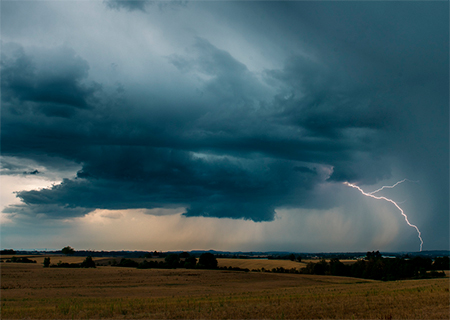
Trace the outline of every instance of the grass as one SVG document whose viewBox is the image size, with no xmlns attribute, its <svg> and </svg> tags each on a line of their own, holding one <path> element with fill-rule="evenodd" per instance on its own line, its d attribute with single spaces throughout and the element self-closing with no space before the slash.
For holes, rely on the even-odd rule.
<svg viewBox="0 0 450 320">
<path fill-rule="evenodd" d="M 51 261 L 51 264 L 56 264 L 60 261 L 64 263 L 79 263 L 83 262 L 86 258 L 85 256 L 72 256 L 58 255 L 54 255 L 50 254 L 52 255 L 1 255 L 0 260 L 3 262 L 12 258 L 13 256 L 18 257 L 25 257 L 31 260 L 37 261 L 36 262 L 36 264 L 40 264 L 42 266 L 45 257 L 50 257 Z M 93 260 L 97 262 L 98 261 L 105 260 L 105 258 L 99 257 L 93 257 Z"/>
<path fill-rule="evenodd" d="M 260 319 L 400 319 L 449 319 L 449 278 L 385 282 L 340 277 L 252 272 L 248 273 L 240 272 L 201 270 L 164 270 L 109 267 L 99 267 L 95 269 L 50 269 L 34 264 L 1 263 L 1 295 L 2 319 L 20 319 L 24 318 L 43 319 L 95 319 L 104 318 L 133 319 L 241 319 L 245 318 Z"/>
<path fill-rule="evenodd" d="M 238 259 L 218 258 L 218 267 L 238 267 L 243 269 L 247 268 L 250 270 L 257 269 L 261 269 L 263 268 L 267 270 L 272 270 L 273 268 L 282 267 L 285 269 L 292 269 L 290 268 L 300 269 L 306 266 L 306 263 L 301 263 L 289 260 L 277 260 L 255 259 Z"/>
</svg>

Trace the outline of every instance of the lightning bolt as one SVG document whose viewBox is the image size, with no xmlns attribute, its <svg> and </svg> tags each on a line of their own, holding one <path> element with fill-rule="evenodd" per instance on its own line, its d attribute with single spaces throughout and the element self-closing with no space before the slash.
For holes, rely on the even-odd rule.
<svg viewBox="0 0 450 320">
<path fill-rule="evenodd" d="M 402 208 L 394 201 L 391 199 L 381 196 L 375 196 L 374 194 L 386 188 L 393 188 L 399 184 L 403 182 L 407 181 L 407 179 L 406 179 L 399 181 L 391 186 L 384 186 L 379 189 L 369 193 L 364 192 L 359 186 L 353 184 L 348 182 L 344 182 L 344 184 L 348 186 L 356 189 L 360 191 L 363 195 L 379 200 L 384 200 L 393 204 L 401 213 L 405 219 L 406 223 L 411 227 L 415 228 L 418 234 L 418 237 L 420 241 L 420 251 L 422 251 L 423 241 L 421 237 L 421 233 L 417 226 L 413 224 L 410 223 L 407 216 L 404 212 Z"/>
<path fill-rule="evenodd" d="M 415 182 L 419 182 L 417 181 L 413 181 L 408 179 L 405 179 L 401 180 L 395 183 L 394 185 L 390 186 L 383 186 L 380 188 L 372 192 L 368 193 L 369 194 L 374 194 L 386 188 L 393 188 L 402 183 L 406 181 Z"/>
</svg>

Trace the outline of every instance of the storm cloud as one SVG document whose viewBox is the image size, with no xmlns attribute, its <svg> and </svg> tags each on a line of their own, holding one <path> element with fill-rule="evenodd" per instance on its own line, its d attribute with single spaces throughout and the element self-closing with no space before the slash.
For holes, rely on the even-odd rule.
<svg viewBox="0 0 450 320">
<path fill-rule="evenodd" d="M 369 186 L 396 177 L 398 173 L 414 175 L 420 166 L 420 179 L 427 187 L 436 183 L 442 188 L 429 193 L 437 207 L 430 216 L 448 222 L 448 96 L 448 16 L 444 14 L 447 3 L 320 3 L 298 2 L 203 3 L 189 2 L 176 5 L 178 10 L 162 10 L 146 1 L 107 1 L 101 4 L 82 3 L 81 8 L 97 15 L 101 24 L 113 15 L 131 23 L 135 18 L 136 30 L 154 33 L 159 42 L 148 44 L 141 38 L 133 49 L 126 50 L 118 40 L 100 36 L 89 44 L 99 49 L 96 53 L 75 40 L 48 45 L 39 45 L 8 28 L 4 29 L 1 60 L 2 112 L 2 156 L 35 160 L 48 169 L 58 170 L 49 159 L 54 158 L 77 164 L 81 168 L 76 174 L 49 188 L 16 192 L 22 203 L 6 207 L 3 212 L 51 218 L 81 217 L 97 209 L 186 208 L 184 215 L 272 222 L 279 208 L 331 209 L 341 202 L 323 186 L 350 181 Z M 6 9 L 22 19 L 27 16 L 13 3 L 6 3 Z M 194 17 L 201 17 L 205 23 L 217 19 L 212 30 L 200 28 Z M 5 162 L 2 170 L 13 170 L 13 163 Z M 128 37 L 141 37 L 130 30 L 122 32 Z M 44 14 L 50 6 L 34 4 Z M 249 54 L 238 42 L 253 48 Z M 51 16 L 52 24 L 61 23 L 56 16 Z M 178 19 L 172 25 L 163 19 Z M 23 19 L 23 30 L 31 28 Z"/>
</svg>

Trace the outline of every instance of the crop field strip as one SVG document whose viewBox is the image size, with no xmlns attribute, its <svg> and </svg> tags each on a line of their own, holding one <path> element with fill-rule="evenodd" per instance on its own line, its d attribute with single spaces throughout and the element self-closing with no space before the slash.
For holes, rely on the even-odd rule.
<svg viewBox="0 0 450 320">
<path fill-rule="evenodd" d="M 311 319 L 330 318 L 384 319 L 389 318 L 414 319 L 449 319 L 449 278 L 384 282 L 340 277 L 252 272 L 248 273 L 212 270 L 144 270 L 114 267 L 99 267 L 95 269 L 47 269 L 38 264 L 2 263 L 2 319 L 18 319 L 23 318 L 46 319 L 53 318 L 66 319 L 119 318 L 177 319 L 224 318 L 236 319 L 245 318 Z"/>
<path fill-rule="evenodd" d="M 244 269 L 247 268 L 251 270 L 256 269 L 261 269 L 272 270 L 270 269 L 281 267 L 285 269 L 289 269 L 293 268 L 298 269 L 305 267 L 308 262 L 318 262 L 318 260 L 306 260 L 300 263 L 295 261 L 287 260 L 252 259 L 217 258 L 218 266 L 221 267 L 236 267 Z M 60 261 L 66 263 L 80 263 L 87 257 L 77 256 L 53 255 L 48 255 L 51 259 L 51 263 L 55 264 Z M 108 263 L 113 261 L 119 262 L 120 258 L 97 257 L 93 257 L 93 260 L 100 265 L 108 265 Z M 22 257 L 26 257 L 37 262 L 35 263 L 43 265 L 42 264 L 44 260 L 45 256 L 41 255 L 23 255 Z M 133 258 L 132 260 L 139 262 L 146 260 L 160 261 L 164 261 L 164 258 Z M 3 255 L 0 259 L 4 261 L 14 256 L 12 255 Z M 351 264 L 355 262 L 355 260 L 340 260 L 345 264 Z"/>
</svg>

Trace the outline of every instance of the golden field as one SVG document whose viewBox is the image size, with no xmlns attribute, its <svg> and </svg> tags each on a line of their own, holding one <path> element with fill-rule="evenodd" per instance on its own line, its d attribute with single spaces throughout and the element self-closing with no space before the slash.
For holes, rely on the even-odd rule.
<svg viewBox="0 0 450 320">
<path fill-rule="evenodd" d="M 218 258 L 218 267 L 236 267 L 249 270 L 258 269 L 273 270 L 271 269 L 281 267 L 285 269 L 300 269 L 306 266 L 307 262 L 317 262 L 320 260 L 305 260 L 300 263 L 295 261 L 288 260 L 256 259 L 247 259 L 225 258 Z M 87 257 L 77 256 L 55 255 L 15 255 L 17 257 L 26 257 L 32 260 L 36 261 L 36 263 L 42 265 L 45 257 L 51 257 L 51 264 L 56 264 L 60 261 L 64 263 L 80 263 Z M 116 258 L 102 257 L 93 257 L 93 260 L 99 265 L 108 265 L 108 262 L 114 261 L 119 262 L 121 258 L 117 257 Z M 164 261 L 164 258 L 133 258 L 136 262 L 141 262 L 145 260 Z M 11 259 L 14 255 L 2 255 L 0 260 L 6 261 L 7 259 Z M 340 260 L 345 264 L 350 264 L 355 262 L 357 260 Z"/>
<path fill-rule="evenodd" d="M 263 268 L 267 270 L 271 270 L 274 268 L 282 267 L 285 269 L 292 269 L 290 268 L 300 269 L 306 266 L 306 263 L 302 263 L 296 262 L 289 260 L 279 260 L 257 259 L 242 259 L 222 258 L 218 258 L 218 267 L 238 267 L 244 269 L 246 268 L 250 270 L 257 269 L 261 269 Z"/>
<path fill-rule="evenodd" d="M 108 318 L 131 319 L 269 319 L 433 319 L 449 319 L 449 278 L 384 282 L 341 277 L 253 272 L 238 272 L 218 270 L 193 270 L 179 269 L 165 270 L 112 267 L 98 267 L 94 269 L 76 269 L 44 268 L 39 264 L 1 263 L 1 307 L 2 319 L 91 319 Z"/>
</svg>

